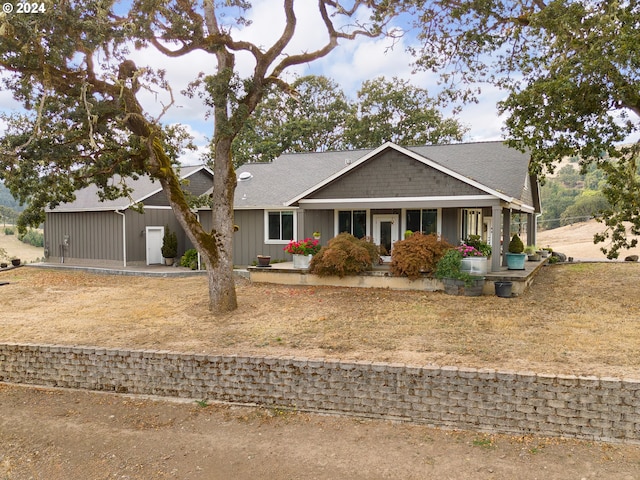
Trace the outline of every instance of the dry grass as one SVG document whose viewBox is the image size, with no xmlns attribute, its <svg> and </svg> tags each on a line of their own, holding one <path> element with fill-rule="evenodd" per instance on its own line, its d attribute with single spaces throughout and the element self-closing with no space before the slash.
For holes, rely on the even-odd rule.
<svg viewBox="0 0 640 480">
<path fill-rule="evenodd" d="M 530 291 L 516 299 L 454 297 L 439 293 L 321 287 L 295 287 L 243 282 L 238 285 L 240 308 L 231 314 L 213 318 L 208 312 L 205 277 L 168 279 L 110 276 L 30 268 L 23 268 L 0 274 L 0 281 L 12 282 L 0 288 L 0 337 L 2 341 L 92 345 L 215 353 L 262 354 L 400 362 L 415 365 L 437 364 L 589 375 L 594 374 L 640 378 L 640 348 L 639 307 L 636 298 L 640 272 L 640 264 L 567 264 L 543 269 Z"/>
<path fill-rule="evenodd" d="M 23 263 L 29 263 L 37 260 L 44 256 L 44 252 L 43 248 L 38 248 L 22 242 L 17 238 L 17 228 L 14 227 L 16 232 L 14 235 L 5 235 L 4 231 L 4 227 L 0 224 L 0 248 L 5 250 L 7 254 L 7 257 L 16 257 L 21 259 Z"/>
</svg>

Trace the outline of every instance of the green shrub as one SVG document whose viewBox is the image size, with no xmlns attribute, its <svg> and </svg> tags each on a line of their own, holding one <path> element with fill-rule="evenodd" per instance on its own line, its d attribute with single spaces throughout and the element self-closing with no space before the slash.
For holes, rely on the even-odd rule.
<svg viewBox="0 0 640 480">
<path fill-rule="evenodd" d="M 5 227 L 4 230 L 4 234 L 7 235 L 14 235 L 15 233 L 15 229 L 12 227 Z"/>
<path fill-rule="evenodd" d="M 162 254 L 164 258 L 175 258 L 177 255 L 178 242 L 176 233 L 170 230 L 168 225 L 166 225 L 163 239 L 163 243 L 161 249 Z"/>
<path fill-rule="evenodd" d="M 463 254 L 458 249 L 452 248 L 446 252 L 437 264 L 435 272 L 435 275 L 437 279 L 450 278 L 464 281 L 467 286 L 470 286 L 474 277 L 467 273 L 461 270 Z"/>
<path fill-rule="evenodd" d="M 198 267 L 198 254 L 196 249 L 188 249 L 181 258 L 180 263 L 181 266 L 191 268 L 189 269 L 196 270 Z"/>
<path fill-rule="evenodd" d="M 329 241 L 317 254 L 313 256 L 310 266 L 310 272 L 321 276 L 336 275 L 340 277 L 347 275 L 354 275 L 372 269 L 373 263 L 379 261 L 378 247 L 370 241 L 366 239 L 358 239 L 352 235 L 347 233 L 342 233 Z"/>
<path fill-rule="evenodd" d="M 32 229 L 28 229 L 25 233 L 18 236 L 18 239 L 24 243 L 37 247 L 44 247 L 44 236 L 42 232 Z"/>
<path fill-rule="evenodd" d="M 514 234 L 508 246 L 508 252 L 510 253 L 514 253 L 518 254 L 523 253 L 524 249 L 524 245 L 523 243 L 517 234 Z"/>
<path fill-rule="evenodd" d="M 424 273 L 429 273 L 434 271 L 438 262 L 452 246 L 446 242 L 439 240 L 435 234 L 426 235 L 419 233 L 414 233 L 403 240 L 394 243 L 392 261 L 390 266 L 393 274 L 397 276 L 406 276 L 413 280 L 417 279 Z"/>
</svg>

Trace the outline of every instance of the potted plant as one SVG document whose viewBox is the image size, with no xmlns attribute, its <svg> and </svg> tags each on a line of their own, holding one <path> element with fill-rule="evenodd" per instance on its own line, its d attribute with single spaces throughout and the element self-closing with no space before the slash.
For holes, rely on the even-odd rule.
<svg viewBox="0 0 640 480">
<path fill-rule="evenodd" d="M 541 256 L 536 250 L 534 246 L 527 246 L 524 251 L 527 255 L 528 257 L 528 261 L 539 261 L 541 260 Z"/>
<path fill-rule="evenodd" d="M 463 255 L 458 249 L 454 248 L 447 251 L 437 264 L 435 276 L 443 281 L 445 293 L 452 295 L 479 296 L 482 294 L 485 278 L 484 276 L 474 276 L 461 270 Z"/>
<path fill-rule="evenodd" d="M 525 266 L 526 254 L 524 254 L 524 245 L 523 243 L 517 234 L 514 234 L 508 246 L 508 251 L 506 254 L 507 264 L 508 270 L 524 270 Z"/>
<path fill-rule="evenodd" d="M 271 256 L 265 255 L 257 255 L 257 267 L 261 267 L 262 268 L 266 267 L 270 267 Z"/>
<path fill-rule="evenodd" d="M 475 247 L 464 243 L 456 248 L 462 255 L 461 266 L 462 271 L 471 275 L 479 276 L 483 276 L 487 274 L 488 265 L 487 264 L 487 257 L 479 250 Z"/>
<path fill-rule="evenodd" d="M 314 239 L 318 240 L 318 242 L 321 238 L 321 233 L 318 231 L 314 231 L 312 235 Z"/>
<path fill-rule="evenodd" d="M 178 246 L 177 237 L 176 233 L 170 230 L 168 225 L 166 225 L 163 239 L 163 243 L 161 248 L 162 254 L 165 260 L 165 264 L 169 266 L 173 265 L 175 257 L 177 256 L 177 250 Z"/>
<path fill-rule="evenodd" d="M 492 253 L 492 247 L 486 242 L 481 239 L 480 235 L 469 235 L 467 239 L 463 243 L 467 245 L 473 247 L 477 250 L 485 257 L 490 257 Z"/>
<path fill-rule="evenodd" d="M 292 240 L 284 249 L 284 251 L 293 255 L 294 268 L 300 268 L 304 269 L 309 268 L 309 264 L 312 256 L 319 252 L 321 247 L 318 240 L 310 238 L 306 238 L 306 239 L 299 241 Z"/>
</svg>

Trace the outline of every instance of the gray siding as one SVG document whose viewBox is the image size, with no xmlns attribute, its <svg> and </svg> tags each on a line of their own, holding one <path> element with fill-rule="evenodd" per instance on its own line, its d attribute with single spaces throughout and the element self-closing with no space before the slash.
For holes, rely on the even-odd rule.
<svg viewBox="0 0 640 480">
<path fill-rule="evenodd" d="M 325 245 L 334 235 L 334 210 L 305 210 L 304 213 L 304 229 L 303 227 L 301 238 L 305 238 L 312 237 L 313 233 L 317 231 L 321 233 L 320 245 Z"/>
<path fill-rule="evenodd" d="M 46 213 L 45 238 L 45 247 L 49 253 L 48 261 L 59 262 L 64 254 L 65 261 L 99 260 L 106 262 L 121 262 L 123 258 L 122 237 L 122 217 L 112 211 L 105 212 L 50 212 Z M 69 246 L 63 250 L 62 245 L 66 235 L 69 239 Z"/>
<path fill-rule="evenodd" d="M 126 214 L 127 222 L 127 262 L 146 264 L 146 239 L 145 235 L 147 226 L 155 226 L 164 227 L 168 225 L 170 229 L 176 233 L 178 241 L 178 259 L 183 255 L 186 249 L 191 248 L 190 243 L 186 241 L 186 237 L 183 230 L 178 223 L 171 209 L 155 209 L 147 208 L 142 214 L 132 210 L 127 210 Z"/>
<path fill-rule="evenodd" d="M 460 210 L 456 208 L 442 208 L 442 239 L 445 240 L 453 245 L 457 245 L 460 240 Z"/>
<path fill-rule="evenodd" d="M 198 196 L 203 194 L 213 186 L 213 181 L 208 172 L 200 171 L 193 174 L 186 180 L 186 185 L 182 188 L 194 195 Z M 169 203 L 164 192 L 160 191 L 144 200 L 143 204 L 150 206 L 169 206 Z M 157 189 L 161 188 L 160 182 L 156 180 Z"/>
<path fill-rule="evenodd" d="M 308 197 L 311 198 L 323 199 L 334 198 L 371 198 L 433 196 L 476 195 L 485 193 L 478 189 L 400 153 L 394 150 L 389 150 L 371 159 Z"/>
</svg>

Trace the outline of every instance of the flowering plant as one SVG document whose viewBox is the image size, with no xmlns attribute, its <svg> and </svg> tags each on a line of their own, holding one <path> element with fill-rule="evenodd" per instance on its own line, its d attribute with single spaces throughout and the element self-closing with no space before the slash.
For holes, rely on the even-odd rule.
<svg viewBox="0 0 640 480">
<path fill-rule="evenodd" d="M 483 253 L 474 247 L 463 243 L 463 244 L 455 248 L 462 254 L 462 257 L 480 257 L 484 256 Z"/>
<path fill-rule="evenodd" d="M 318 253 L 321 247 L 318 240 L 310 238 L 306 238 L 306 239 L 299 241 L 292 240 L 284 249 L 284 251 L 291 254 L 310 255 L 314 255 Z"/>
</svg>

